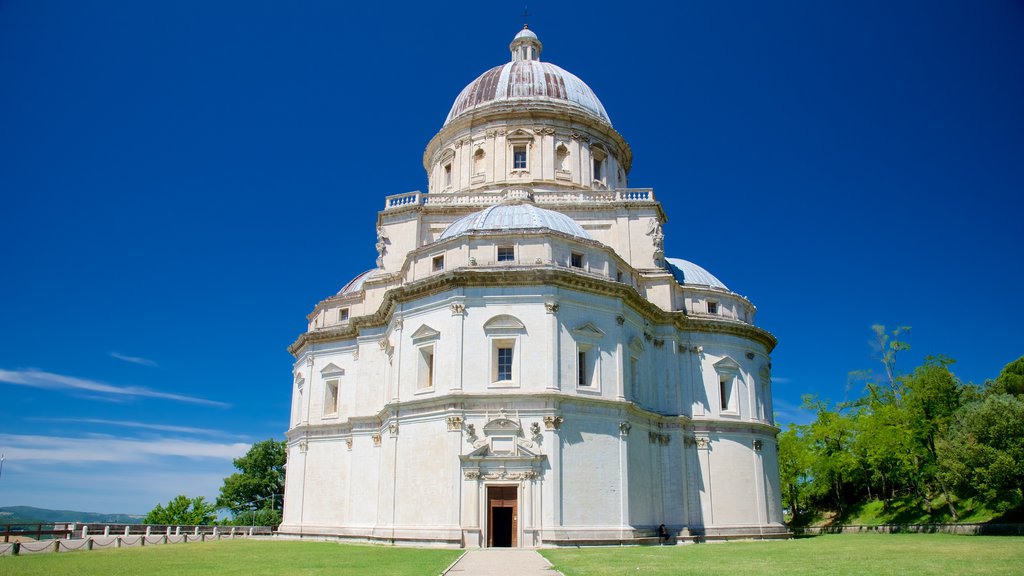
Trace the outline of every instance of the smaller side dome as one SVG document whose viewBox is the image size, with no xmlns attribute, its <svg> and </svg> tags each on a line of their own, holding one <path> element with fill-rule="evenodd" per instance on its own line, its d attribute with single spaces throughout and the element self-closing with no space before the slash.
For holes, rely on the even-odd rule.
<svg viewBox="0 0 1024 576">
<path fill-rule="evenodd" d="M 373 273 L 378 271 L 379 269 L 375 268 L 362 273 L 357 276 L 347 283 L 336 295 L 341 296 L 357 293 L 361 291 L 364 283 Z"/>
<path fill-rule="evenodd" d="M 484 209 L 455 221 L 440 235 L 439 240 L 451 238 L 467 233 L 518 230 L 541 230 L 546 229 L 589 240 L 594 240 L 579 224 L 567 215 L 555 211 L 539 208 L 529 203 L 502 203 Z"/>
<path fill-rule="evenodd" d="M 705 269 L 698 265 L 683 259 L 671 258 L 665 258 L 666 267 L 681 285 L 708 286 L 728 290 L 727 286 Z"/>
</svg>

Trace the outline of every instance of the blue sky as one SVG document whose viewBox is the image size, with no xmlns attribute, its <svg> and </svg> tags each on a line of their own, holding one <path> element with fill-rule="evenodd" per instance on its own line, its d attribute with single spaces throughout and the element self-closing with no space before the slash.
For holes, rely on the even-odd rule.
<svg viewBox="0 0 1024 576">
<path fill-rule="evenodd" d="M 485 2 L 350 4 L 335 2 L 65 2 L 9 0 L 0 4 L 0 451 L 5 453 L 0 504 L 140 514 L 180 493 L 214 497 L 232 462 L 252 441 L 283 436 L 288 416 L 291 358 L 285 349 L 304 328 L 305 313 L 374 262 L 374 220 L 385 196 L 427 187 L 421 154 L 462 87 L 482 72 L 507 60 L 507 45 L 522 23 L 522 7 Z M 630 185 L 653 188 L 667 211 L 666 254 L 699 263 L 758 306 L 757 322 L 780 338 L 772 361 L 779 421 L 806 420 L 796 407 L 807 392 L 837 401 L 861 391 L 847 388 L 848 371 L 874 367 L 870 325 L 912 325 L 907 369 L 929 354 L 948 354 L 962 379 L 981 382 L 1024 353 L 1021 219 L 1024 176 L 1024 3 L 994 0 L 987 2 L 530 2 L 530 24 L 544 43 L 543 58 L 569 70 L 592 86 L 635 155 Z"/>
</svg>

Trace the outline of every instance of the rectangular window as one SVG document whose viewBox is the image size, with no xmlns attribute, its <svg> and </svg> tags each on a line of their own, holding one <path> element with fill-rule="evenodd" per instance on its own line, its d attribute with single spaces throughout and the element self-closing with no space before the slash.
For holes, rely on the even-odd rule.
<svg viewBox="0 0 1024 576">
<path fill-rule="evenodd" d="M 717 302 L 709 301 L 707 304 L 707 308 L 708 314 L 717 314 L 718 312 L 718 306 Z"/>
<path fill-rule="evenodd" d="M 326 382 L 325 393 L 325 397 L 323 411 L 323 416 L 332 416 L 337 414 L 338 394 L 338 380 L 330 380 Z"/>
<path fill-rule="evenodd" d="M 729 411 L 731 408 L 731 400 L 732 384 L 731 379 L 720 379 L 720 405 L 721 411 Z"/>
<path fill-rule="evenodd" d="M 579 268 L 583 268 L 583 254 L 574 252 L 571 255 L 571 260 L 570 262 L 572 267 Z"/>
<path fill-rule="evenodd" d="M 347 321 L 349 318 L 349 308 L 343 308 L 338 310 L 338 321 L 341 322 Z"/>
<path fill-rule="evenodd" d="M 602 161 L 595 157 L 593 161 L 593 180 L 602 180 Z"/>
<path fill-rule="evenodd" d="M 525 145 L 517 145 L 513 147 L 513 169 L 520 170 L 525 170 L 527 167 L 527 149 Z"/>
<path fill-rule="evenodd" d="M 515 256 L 514 247 L 510 246 L 499 246 L 497 249 L 497 260 L 500 262 L 509 262 L 515 260 Z"/>
<path fill-rule="evenodd" d="M 434 386 L 434 346 L 426 346 L 419 349 L 420 354 L 417 387 L 419 389 L 428 389 Z"/>
<path fill-rule="evenodd" d="M 432 262 L 432 267 L 433 271 L 442 271 L 444 268 L 444 255 L 434 256 Z"/>
<path fill-rule="evenodd" d="M 452 183 L 452 166 L 450 163 L 444 165 L 444 187 L 450 187 Z"/>
<path fill-rule="evenodd" d="M 578 353 L 577 380 L 577 385 L 580 387 L 584 387 L 589 385 L 587 374 L 587 353 L 583 350 L 579 350 Z"/>
<path fill-rule="evenodd" d="M 496 381 L 512 381 L 513 348 L 510 344 L 499 344 L 496 353 Z"/>
<path fill-rule="evenodd" d="M 629 366 L 630 374 L 629 380 L 627 384 L 627 389 L 625 392 L 626 399 L 633 399 L 637 397 L 639 390 L 639 359 L 636 357 L 631 357 Z"/>
</svg>

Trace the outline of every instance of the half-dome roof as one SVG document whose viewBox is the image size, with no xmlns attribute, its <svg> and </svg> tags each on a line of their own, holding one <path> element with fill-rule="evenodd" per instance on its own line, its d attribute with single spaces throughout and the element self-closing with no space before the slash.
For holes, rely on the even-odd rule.
<svg viewBox="0 0 1024 576">
<path fill-rule="evenodd" d="M 339 296 L 357 293 L 361 291 L 364 283 L 374 272 L 379 270 L 375 268 L 362 273 L 357 276 L 345 285 L 337 294 Z"/>
<path fill-rule="evenodd" d="M 439 240 L 451 238 L 468 233 L 533 230 L 550 230 L 589 240 L 593 239 L 576 221 L 562 213 L 537 207 L 530 203 L 505 203 L 494 205 L 455 221 L 440 235 Z"/>
<path fill-rule="evenodd" d="M 666 267 L 680 284 L 685 285 L 707 286 L 729 290 L 724 284 L 712 274 L 700 266 L 686 260 L 671 258 L 665 258 Z"/>
<path fill-rule="evenodd" d="M 565 104 L 610 125 L 611 121 L 601 102 L 590 87 L 576 76 L 553 64 L 539 61 L 541 44 L 535 33 L 528 29 L 524 29 L 517 34 L 510 46 L 512 53 L 512 61 L 486 71 L 463 89 L 455 101 L 445 121 L 446 125 L 459 116 L 496 104 L 505 103 L 516 103 L 527 105 L 532 102 L 553 102 Z"/>
</svg>

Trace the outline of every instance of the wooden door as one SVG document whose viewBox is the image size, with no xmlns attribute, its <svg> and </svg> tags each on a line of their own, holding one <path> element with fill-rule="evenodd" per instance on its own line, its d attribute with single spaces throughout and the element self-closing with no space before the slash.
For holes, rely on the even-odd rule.
<svg viewBox="0 0 1024 576">
<path fill-rule="evenodd" d="M 487 510 L 488 534 L 487 541 L 489 547 L 518 547 L 518 503 L 516 486 L 489 486 L 487 493 L 488 503 Z"/>
</svg>

